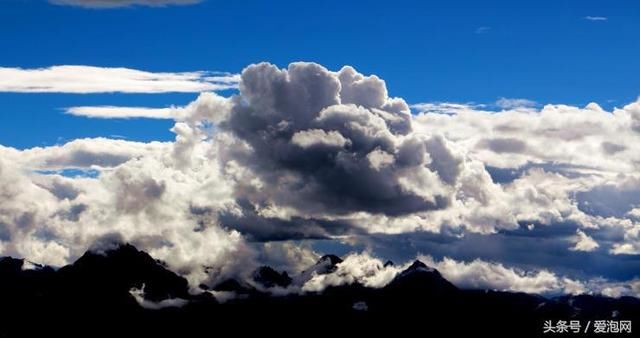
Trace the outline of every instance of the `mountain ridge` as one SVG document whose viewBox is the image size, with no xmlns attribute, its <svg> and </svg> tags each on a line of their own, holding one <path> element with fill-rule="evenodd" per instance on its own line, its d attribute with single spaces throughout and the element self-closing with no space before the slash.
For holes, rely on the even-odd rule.
<svg viewBox="0 0 640 338">
<path fill-rule="evenodd" d="M 75 262 L 56 270 L 45 266 L 38 266 L 34 269 L 24 269 L 25 260 L 0 257 L 0 318 L 6 319 L 0 327 L 0 333 L 20 335 L 27 329 L 31 333 L 42 333 L 42 328 L 52 328 L 71 320 L 73 325 L 66 325 L 68 335 L 82 334 L 89 327 L 101 327 L 108 332 L 132 328 L 146 332 L 190 331 L 212 321 L 222 325 L 230 325 L 242 319 L 264 324 L 281 323 L 301 327 L 314 324 L 314 319 L 329 315 L 332 323 L 372 331 L 381 323 L 398 324 L 411 319 L 437 327 L 429 329 L 443 333 L 447 330 L 458 332 L 488 332 L 491 321 L 506 320 L 505 328 L 523 337 L 540 334 L 544 320 L 613 319 L 637 318 L 640 313 L 640 299 L 629 297 L 617 299 L 600 296 L 583 295 L 548 298 L 533 294 L 480 290 L 466 290 L 458 288 L 447 280 L 435 269 L 418 260 L 399 273 L 386 285 L 380 288 L 371 288 L 358 283 L 330 286 L 321 292 L 283 293 L 276 297 L 267 291 L 273 288 L 285 289 L 295 283 L 295 278 L 266 266 L 259 267 L 252 275 L 250 282 L 228 279 L 209 290 L 203 289 L 201 293 L 190 292 L 186 279 L 170 271 L 164 264 L 129 244 L 122 244 L 104 252 L 87 252 Z M 338 256 L 326 255 L 303 274 L 330 274 L 343 262 Z M 215 296 L 219 290 L 243 295 L 223 302 Z M 40 327 L 24 326 L 25 317 L 48 325 Z M 468 326 L 455 326 L 455 321 L 466 321 Z"/>
</svg>

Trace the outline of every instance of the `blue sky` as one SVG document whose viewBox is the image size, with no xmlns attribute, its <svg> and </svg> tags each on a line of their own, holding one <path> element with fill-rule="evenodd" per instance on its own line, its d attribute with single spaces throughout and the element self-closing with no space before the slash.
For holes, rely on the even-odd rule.
<svg viewBox="0 0 640 338">
<path fill-rule="evenodd" d="M 541 103 L 560 103 L 582 105 L 594 100 L 607 109 L 633 101 L 640 93 L 640 63 L 637 56 L 640 52 L 640 4 L 633 1 L 432 1 L 394 1 L 392 6 L 386 1 L 351 2 L 339 1 L 319 1 L 312 7 L 296 1 L 263 2 L 257 1 L 208 1 L 192 6 L 138 7 L 99 10 L 49 4 L 45 1 L 11 0 L 0 3 L 0 39 L 4 46 L 0 58 L 0 67 L 38 68 L 59 65 L 84 65 L 104 67 L 124 67 L 154 72 L 217 71 L 237 73 L 250 63 L 268 61 L 283 67 L 294 60 L 314 61 L 334 70 L 349 64 L 365 74 L 376 74 L 386 80 L 391 95 L 404 97 L 409 103 L 438 101 L 490 103 L 500 98 L 526 98 Z M 121 136 L 131 140 L 166 140 L 174 138 L 169 131 L 173 121 L 129 121 L 89 119 L 62 114 L 65 107 L 87 105 L 115 105 L 161 107 L 186 104 L 196 97 L 196 93 L 164 94 L 26 94 L 0 92 L 0 144 L 21 148 L 53 144 L 80 137 Z M 601 17 L 607 20 L 589 20 L 585 17 Z"/>
<path fill-rule="evenodd" d="M 453 270 L 478 272 L 480 281 L 500 281 L 504 274 L 515 278 L 507 289 L 541 292 L 568 292 L 564 275 L 584 281 L 583 289 L 612 295 L 640 295 L 640 150 L 640 4 L 635 1 L 316 1 L 112 0 L 0 0 L 0 198 L 0 253 L 57 265 L 72 261 L 103 236 L 119 234 L 181 271 L 193 259 L 199 267 L 231 261 L 248 266 L 235 253 L 228 257 L 218 248 L 241 249 L 247 243 L 260 255 L 313 255 L 308 246 L 320 253 L 365 251 L 403 263 L 424 254 L 475 264 L 468 269 L 454 264 Z M 549 285 L 538 285 L 541 268 L 555 273 Z M 148 238 L 162 238 L 172 251 L 159 248 Z"/>
</svg>

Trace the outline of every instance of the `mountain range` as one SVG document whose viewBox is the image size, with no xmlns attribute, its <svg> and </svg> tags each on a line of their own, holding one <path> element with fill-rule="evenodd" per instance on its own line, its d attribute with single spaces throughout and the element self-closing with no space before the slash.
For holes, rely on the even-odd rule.
<svg viewBox="0 0 640 338">
<path fill-rule="evenodd" d="M 203 332 L 213 336 L 220 333 L 257 333 L 261 335 L 296 336 L 319 334 L 378 334 L 386 332 L 393 334 L 417 333 L 427 337 L 504 335 L 516 337 L 533 337 L 554 335 L 542 332 L 546 321 L 580 321 L 582 326 L 597 320 L 635 320 L 640 318 L 640 300 L 632 297 L 611 298 L 593 295 L 571 295 L 549 298 L 540 295 L 486 290 L 462 290 L 446 280 L 437 270 L 417 260 L 382 288 L 370 288 L 358 283 L 329 287 L 320 292 L 289 293 L 273 294 L 270 289 L 284 290 L 298 280 L 317 274 L 333 273 L 342 260 L 334 255 L 323 256 L 316 264 L 295 277 L 266 266 L 259 267 L 251 276 L 251 282 L 229 278 L 213 286 L 202 285 L 198 293 L 190 289 L 187 280 L 171 271 L 161 262 L 128 244 L 122 244 L 103 252 L 87 252 L 72 264 L 56 269 L 9 257 L 0 258 L 0 337 L 27 336 L 35 334 L 50 334 L 66 336 L 127 335 L 170 335 L 193 336 Z M 226 300 L 223 295 L 233 295 Z"/>
</svg>

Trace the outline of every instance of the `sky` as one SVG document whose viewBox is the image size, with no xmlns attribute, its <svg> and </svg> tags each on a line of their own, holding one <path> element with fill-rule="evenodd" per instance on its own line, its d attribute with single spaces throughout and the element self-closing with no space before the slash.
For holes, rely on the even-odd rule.
<svg viewBox="0 0 640 338">
<path fill-rule="evenodd" d="M 396 1 L 392 6 L 382 1 L 368 1 L 365 7 L 360 2 L 318 1 L 311 6 L 295 1 L 281 1 L 276 4 L 260 1 L 206 1 L 192 5 L 156 7 L 140 6 L 103 9 L 57 5 L 35 0 L 3 0 L 0 16 L 0 39 L 5 46 L 0 56 L 2 67 L 38 68 L 60 65 L 85 65 L 101 67 L 124 67 L 154 72 L 215 71 L 238 73 L 250 63 L 268 61 L 282 67 L 294 61 L 314 61 L 334 70 L 348 64 L 367 74 L 376 74 L 387 81 L 392 96 L 401 96 L 411 103 L 436 101 L 490 103 L 502 98 L 523 98 L 542 103 L 561 103 L 583 105 L 593 101 L 609 108 L 633 101 L 638 95 L 640 65 L 636 57 L 640 50 L 638 38 L 640 6 L 631 1 L 523 1 Z M 56 144 L 65 139 L 117 135 L 133 140 L 171 139 L 168 121 L 139 122 L 91 121 L 64 116 L 64 107 L 85 105 L 127 105 L 161 107 L 186 104 L 196 97 L 197 93 L 156 95 L 132 94 L 69 95 L 56 93 L 37 96 L 2 92 L 0 102 L 7 113 L 0 115 L 0 143 L 20 148 Z"/>
<path fill-rule="evenodd" d="M 611 296 L 640 295 L 640 99 L 640 36 L 640 5 L 632 1 L 366 1 L 279 2 L 194 0 L 9 0 L 0 2 L 0 128 L 0 256 L 11 255 L 58 266 L 71 262 L 87 249 L 98 250 L 113 241 L 129 241 L 186 276 L 192 286 L 243 276 L 260 263 L 299 273 L 325 252 L 348 256 L 340 276 L 309 283 L 314 286 L 358 280 L 379 285 L 416 257 L 428 262 L 459 286 L 539 293 L 600 293 Z M 381 267 L 386 258 L 401 263 L 395 267 Z"/>
</svg>

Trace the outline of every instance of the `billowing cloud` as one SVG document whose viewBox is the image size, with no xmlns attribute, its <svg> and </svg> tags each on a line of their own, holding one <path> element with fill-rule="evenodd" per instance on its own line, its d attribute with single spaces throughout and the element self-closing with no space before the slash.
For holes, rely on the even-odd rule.
<svg viewBox="0 0 640 338">
<path fill-rule="evenodd" d="M 206 72 L 181 72 L 177 73 L 161 72 L 151 72 L 126 68 L 115 68 L 73 65 L 61 65 L 44 68 L 28 69 L 18 68 L 0 67 L 0 92 L 39 93 L 74 93 L 78 94 L 95 93 L 156 93 L 179 92 L 188 93 L 232 89 L 237 87 L 237 76 L 230 74 L 221 74 Z"/>
<path fill-rule="evenodd" d="M 66 169 L 96 169 L 113 168 L 132 159 L 153 154 L 159 155 L 171 148 L 171 143 L 151 142 L 147 143 L 101 138 L 92 139 L 77 139 L 61 145 L 45 147 L 36 147 L 20 151 L 13 148 L 0 146 L 0 153 L 4 159 L 20 165 L 24 169 L 50 171 Z"/>
<path fill-rule="evenodd" d="M 478 206 L 492 198 L 481 191 L 496 188 L 480 163 L 474 163 L 463 151 L 436 132 L 415 133 L 408 105 L 402 99 L 388 97 L 385 82 L 374 76 L 363 76 L 348 66 L 334 73 L 316 64 L 294 63 L 284 70 L 265 63 L 247 67 L 242 74 L 239 96 L 231 98 L 235 103 L 226 121 L 222 121 L 218 127 L 246 146 L 247 152 L 235 151 L 234 159 L 252 175 L 254 184 L 245 184 L 243 202 L 250 211 L 263 215 L 280 215 L 276 217 L 263 217 L 260 222 L 284 222 L 295 225 L 292 230 L 299 235 L 332 235 L 362 228 L 366 231 L 395 232 L 409 226 L 413 229 L 432 226 L 437 230 L 445 222 L 432 217 L 466 217 L 449 213 L 453 205 L 464 203 L 469 207 L 480 199 Z M 509 221 L 486 224 L 471 224 L 479 231 L 493 231 L 494 227 L 514 227 L 514 221 Z M 226 219 L 225 224 L 231 225 L 256 223 L 256 219 Z M 456 221 L 455 226 L 467 226 L 466 222 Z M 252 232 L 244 224 L 244 232 Z"/>
<path fill-rule="evenodd" d="M 633 210 L 639 202 L 637 168 L 640 161 L 633 145 L 640 141 L 640 135 L 636 126 L 638 119 L 638 101 L 609 112 L 592 102 L 583 108 L 561 105 L 546 105 L 540 109 L 520 108 L 509 109 L 498 112 L 477 108 L 450 114 L 427 112 L 418 115 L 414 122 L 416 130 L 438 129 L 451 141 L 465 147 L 472 157 L 484 163 L 494 182 L 498 182 L 505 192 L 510 192 L 505 198 L 512 201 L 509 210 L 521 224 L 526 222 L 548 224 L 570 222 L 584 228 L 597 229 L 597 233 L 608 241 L 609 250 L 615 254 L 636 254 L 638 219 L 633 217 Z M 584 249 L 594 246 L 583 241 L 586 246 L 573 246 Z"/>
<path fill-rule="evenodd" d="M 563 284 L 568 282 L 571 287 L 575 289 L 575 287 L 579 282 L 569 280 L 565 281 L 560 278 L 550 271 L 545 270 L 529 272 L 507 267 L 498 263 L 493 263 L 477 260 L 467 263 L 454 260 L 446 257 L 441 261 L 437 261 L 428 256 L 420 257 L 426 264 L 434 267 L 440 271 L 444 277 L 458 286 L 463 288 L 480 289 L 490 289 L 504 291 L 510 291 L 532 293 L 543 293 L 558 292 L 562 290 Z"/>
<path fill-rule="evenodd" d="M 49 0 L 50 3 L 58 5 L 75 6 L 87 8 L 105 9 L 136 6 L 163 7 L 173 5 L 190 5 L 202 2 L 204 0 Z"/>
<path fill-rule="evenodd" d="M 437 269 L 443 276 L 459 288 L 468 289 L 491 290 L 549 295 L 566 294 L 600 294 L 612 297 L 631 296 L 640 296 L 640 282 L 636 279 L 619 282 L 607 280 L 599 277 L 583 280 L 570 278 L 545 269 L 525 270 L 479 259 L 467 262 L 445 257 L 440 260 L 435 259 L 430 256 L 419 255 L 416 259 L 422 261 L 429 267 Z M 398 265 L 383 264 L 381 260 L 365 252 L 358 254 L 354 253 L 346 256 L 343 262 L 338 263 L 335 270 L 329 273 L 315 274 L 305 281 L 299 291 L 295 288 L 289 291 L 306 292 L 317 292 L 333 286 L 348 285 L 356 283 L 374 288 L 380 288 L 385 286 L 389 283 L 401 272 L 410 266 L 413 261 L 408 261 Z"/>
<path fill-rule="evenodd" d="M 367 253 L 360 254 L 351 254 L 345 258 L 343 262 L 339 263 L 335 271 L 327 274 L 315 274 L 307 281 L 303 285 L 302 290 L 308 292 L 321 291 L 328 287 L 332 286 L 347 285 L 357 283 L 361 284 L 367 287 L 378 288 L 383 287 L 393 280 L 393 279 L 403 268 L 390 265 L 385 266 L 383 262 L 376 258 L 372 257 Z"/>
<path fill-rule="evenodd" d="M 597 277 L 585 280 L 572 279 L 544 269 L 540 270 L 525 270 L 506 266 L 499 263 L 485 261 L 477 259 L 470 262 L 464 262 L 445 257 L 441 260 L 436 260 L 429 256 L 420 256 L 419 259 L 441 272 L 444 277 L 459 287 L 473 289 L 486 289 L 502 291 L 521 292 L 540 294 L 595 294 L 613 297 L 632 296 L 636 297 L 640 296 L 640 282 L 636 279 L 620 282 L 611 281 Z"/>
</svg>

